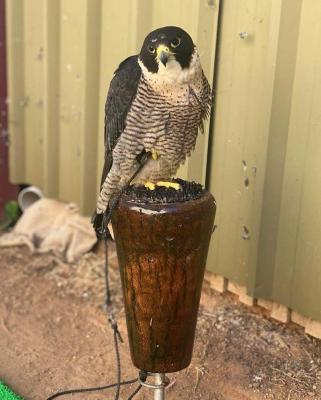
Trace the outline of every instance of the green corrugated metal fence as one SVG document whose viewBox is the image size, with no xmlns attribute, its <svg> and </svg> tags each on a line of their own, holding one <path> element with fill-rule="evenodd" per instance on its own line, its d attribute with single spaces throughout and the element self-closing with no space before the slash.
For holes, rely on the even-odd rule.
<svg viewBox="0 0 321 400">
<path fill-rule="evenodd" d="M 7 36 L 9 83 L 10 140 L 10 167 L 12 182 L 28 182 L 40 186 L 47 195 L 78 203 L 87 215 L 94 208 L 103 157 L 103 110 L 108 84 L 118 63 L 128 55 L 137 53 L 146 34 L 156 27 L 173 24 L 181 26 L 189 31 L 198 45 L 206 75 L 212 82 L 215 65 L 215 119 L 206 128 L 206 134 L 199 138 L 196 151 L 180 172 L 180 176 L 207 183 L 218 202 L 217 229 L 213 235 L 208 264 L 209 269 L 247 287 L 250 294 L 256 297 L 273 299 L 315 319 L 321 320 L 321 213 L 318 208 L 321 203 L 321 119 L 320 115 L 321 91 L 321 3 L 313 0 L 197 0 L 158 1 L 140 0 L 27 0 L 7 0 Z"/>
<path fill-rule="evenodd" d="M 216 114 L 214 126 L 214 137 L 209 152 L 212 161 L 209 170 L 210 187 L 218 202 L 217 228 L 212 241 L 209 266 L 212 270 L 247 287 L 253 297 L 272 299 L 314 319 L 321 320 L 321 127 L 321 16 L 321 2 L 294 0 L 273 1 L 247 0 L 239 2 L 227 0 L 221 2 L 219 44 L 216 77 Z"/>
</svg>

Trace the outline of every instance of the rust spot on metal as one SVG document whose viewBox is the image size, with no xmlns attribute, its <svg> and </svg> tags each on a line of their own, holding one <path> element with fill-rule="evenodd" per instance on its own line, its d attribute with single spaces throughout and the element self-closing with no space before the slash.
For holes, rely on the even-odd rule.
<svg viewBox="0 0 321 400">
<path fill-rule="evenodd" d="M 242 239 L 247 240 L 249 240 L 250 239 L 249 230 L 244 224 L 243 229 Z"/>
</svg>

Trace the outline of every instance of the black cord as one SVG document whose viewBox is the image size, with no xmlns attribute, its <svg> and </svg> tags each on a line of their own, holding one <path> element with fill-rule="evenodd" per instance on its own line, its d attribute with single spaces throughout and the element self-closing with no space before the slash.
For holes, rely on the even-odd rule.
<svg viewBox="0 0 321 400">
<path fill-rule="evenodd" d="M 99 391 L 112 388 L 117 386 L 118 384 L 119 383 L 113 383 L 113 384 L 97 387 L 88 388 L 84 388 L 72 389 L 59 392 L 56 393 L 48 398 L 46 399 L 48 400 L 52 400 L 56 398 L 64 395 L 80 393 L 89 392 Z M 137 379 L 131 379 L 133 380 L 124 381 L 120 383 L 120 385 L 124 385 L 131 384 L 137 382 Z"/>
<path fill-rule="evenodd" d="M 106 307 L 109 307 L 111 304 L 111 295 L 109 281 L 109 277 L 108 258 L 108 247 L 107 236 L 106 234 L 104 238 L 105 256 L 105 266 L 104 270 L 105 286 L 105 303 Z"/>
<path fill-rule="evenodd" d="M 112 213 L 116 207 L 121 196 L 124 191 L 130 184 L 144 166 L 148 159 L 150 154 L 146 153 L 141 158 L 139 167 L 131 177 L 124 188 L 119 192 L 109 210 L 109 212 L 104 221 L 104 227 L 105 257 L 105 266 L 104 270 L 105 274 L 105 302 L 107 317 L 114 334 L 114 343 L 116 356 L 117 370 L 117 383 L 98 387 L 73 389 L 58 392 L 46 399 L 51 400 L 64 395 L 88 392 L 99 391 L 111 388 L 116 387 L 115 397 L 114 400 L 119 400 L 120 390 L 121 386 L 137 382 L 138 378 L 126 381 L 121 381 L 121 366 L 118 340 L 123 342 L 113 311 L 111 294 L 109 282 L 108 248 L 107 235 L 107 225 L 111 218 Z M 142 386 L 141 383 L 127 400 L 131 400 L 138 393 Z M 141 380 L 146 380 L 147 376 L 145 372 L 140 371 Z"/>
<path fill-rule="evenodd" d="M 118 340 L 123 341 L 123 340 L 118 329 L 117 321 L 116 321 L 112 307 L 112 301 L 109 280 L 108 250 L 108 245 L 107 238 L 105 235 L 105 266 L 104 270 L 105 274 L 105 301 L 106 311 L 109 323 L 113 331 L 114 343 L 116 356 L 117 368 L 117 382 L 112 384 L 98 387 L 87 388 L 73 389 L 58 392 L 46 399 L 48 400 L 52 400 L 58 397 L 70 394 L 73 394 L 87 392 L 99 391 L 116 387 L 115 400 L 119 400 L 120 388 L 123 385 L 131 384 L 137 382 L 138 378 L 130 380 L 121 382 L 121 365 L 120 360 L 119 345 Z M 132 396 L 134 396 L 138 391 L 136 389 Z M 131 400 L 134 397 L 130 397 Z"/>
<path fill-rule="evenodd" d="M 143 382 L 145 382 L 147 380 L 147 376 L 148 376 L 147 372 L 143 371 L 139 371 L 139 375 L 140 381 Z M 127 400 L 132 400 L 137 393 L 141 390 L 142 386 L 142 384 L 140 383 L 138 386 L 130 396 Z"/>
<path fill-rule="evenodd" d="M 121 367 L 119 350 L 117 336 L 117 332 L 118 331 L 114 330 L 114 340 L 116 356 L 117 368 L 117 385 L 115 397 L 115 400 L 118 400 L 119 398 L 121 382 Z"/>
<path fill-rule="evenodd" d="M 142 386 L 140 383 L 137 388 L 135 390 L 130 396 L 127 400 L 132 400 L 135 396 L 140 390 L 142 387 Z"/>
<path fill-rule="evenodd" d="M 117 370 L 117 382 L 109 385 L 98 387 L 66 390 L 61 392 L 58 392 L 46 399 L 48 400 L 52 400 L 58 397 L 70 394 L 74 394 L 78 393 L 98 391 L 111 388 L 116 387 L 115 400 L 119 400 L 120 390 L 121 386 L 137 382 L 138 378 L 127 381 L 121 381 L 121 365 L 120 360 L 119 345 L 118 340 L 123 341 L 119 331 L 112 307 L 112 301 L 109 280 L 108 250 L 108 246 L 107 237 L 105 237 L 105 266 L 104 270 L 105 274 L 105 302 L 106 310 L 108 321 L 113 331 L 114 343 L 116 356 Z"/>
</svg>

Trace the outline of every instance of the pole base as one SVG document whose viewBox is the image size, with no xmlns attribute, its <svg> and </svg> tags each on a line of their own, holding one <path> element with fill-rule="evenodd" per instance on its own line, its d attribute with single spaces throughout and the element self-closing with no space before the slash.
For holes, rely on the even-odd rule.
<svg viewBox="0 0 321 400">
<path fill-rule="evenodd" d="M 139 382 L 142 386 L 152 389 L 154 389 L 154 400 L 164 400 L 165 398 L 165 389 L 170 383 L 170 381 L 168 377 L 163 373 L 149 373 L 151 372 L 147 373 L 147 376 L 154 376 L 155 378 L 155 382 L 154 384 L 146 382 L 141 380 L 139 376 L 138 380 Z"/>
</svg>

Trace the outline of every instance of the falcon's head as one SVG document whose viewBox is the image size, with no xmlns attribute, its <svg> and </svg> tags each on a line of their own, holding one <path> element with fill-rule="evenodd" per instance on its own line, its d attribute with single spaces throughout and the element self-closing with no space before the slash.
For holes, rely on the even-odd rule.
<svg viewBox="0 0 321 400">
<path fill-rule="evenodd" d="M 200 64 L 195 45 L 187 32 L 178 27 L 172 26 L 168 26 L 153 31 L 145 38 L 139 57 L 139 62 L 144 73 L 153 74 L 155 78 L 158 76 L 170 81 L 180 80 L 181 77 L 186 75 L 186 72 L 199 66 Z"/>
</svg>

